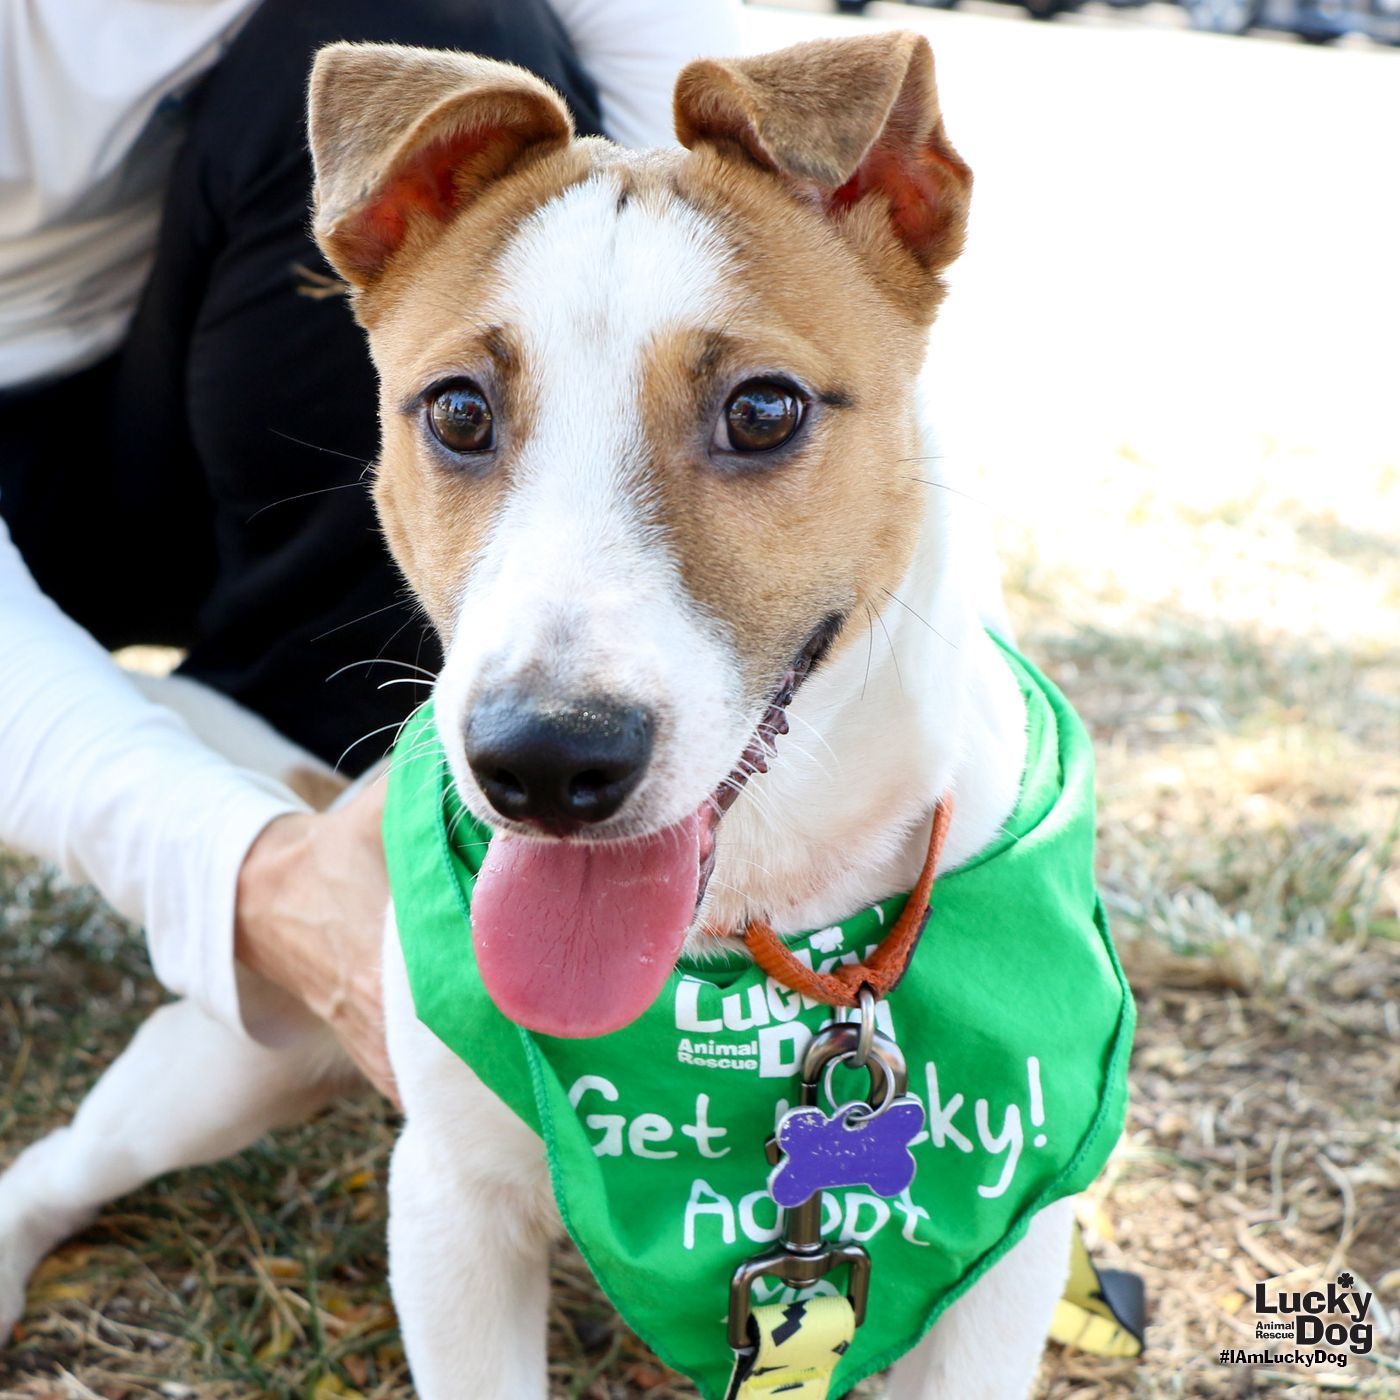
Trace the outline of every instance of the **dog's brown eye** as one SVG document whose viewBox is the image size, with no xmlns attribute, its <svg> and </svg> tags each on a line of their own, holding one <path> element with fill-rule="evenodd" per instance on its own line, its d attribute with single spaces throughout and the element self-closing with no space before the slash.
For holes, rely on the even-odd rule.
<svg viewBox="0 0 1400 1400">
<path fill-rule="evenodd" d="M 764 452 L 780 447 L 794 435 L 802 419 L 803 401 L 791 385 L 771 380 L 751 380 L 739 386 L 726 403 L 716 437 L 718 446 L 742 453 Z"/>
<path fill-rule="evenodd" d="M 428 420 L 432 433 L 442 445 L 454 453 L 477 453 L 486 451 L 494 447 L 494 430 L 492 410 L 482 390 L 473 381 L 463 380 L 448 385 L 434 392 L 428 403 Z"/>
</svg>

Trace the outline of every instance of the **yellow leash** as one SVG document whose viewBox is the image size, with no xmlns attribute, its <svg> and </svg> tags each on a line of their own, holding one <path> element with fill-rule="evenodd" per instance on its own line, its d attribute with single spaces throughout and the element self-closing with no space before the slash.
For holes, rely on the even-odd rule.
<svg viewBox="0 0 1400 1400">
<path fill-rule="evenodd" d="M 1097 1355 L 1112 1357 L 1134 1357 L 1140 1355 L 1144 1347 L 1145 1307 L 1143 1284 L 1138 1276 L 1119 1271 L 1100 1270 L 1094 1265 L 1077 1222 L 1071 1244 L 1071 1267 L 1065 1291 L 1057 1305 L 1049 1335 L 1055 1342 Z"/>
<path fill-rule="evenodd" d="M 749 1327 L 752 1345 L 738 1355 L 725 1400 L 764 1400 L 781 1395 L 782 1400 L 827 1400 L 833 1374 L 856 1331 L 853 1306 L 847 1297 L 824 1296 L 809 1301 L 763 1305 L 752 1310 Z M 1076 1223 L 1071 1244 L 1071 1268 L 1064 1295 L 1058 1303 L 1050 1331 L 1051 1340 L 1092 1354 L 1113 1357 L 1136 1357 L 1143 1349 L 1144 1313 L 1141 1281 L 1134 1275 L 1096 1269 Z"/>
<path fill-rule="evenodd" d="M 833 1374 L 855 1333 L 853 1304 L 844 1296 L 822 1296 L 809 1301 L 759 1306 L 751 1312 L 751 1336 L 756 1336 L 756 1345 L 739 1355 L 725 1400 L 763 1400 L 781 1394 L 784 1400 L 826 1400 Z"/>
</svg>

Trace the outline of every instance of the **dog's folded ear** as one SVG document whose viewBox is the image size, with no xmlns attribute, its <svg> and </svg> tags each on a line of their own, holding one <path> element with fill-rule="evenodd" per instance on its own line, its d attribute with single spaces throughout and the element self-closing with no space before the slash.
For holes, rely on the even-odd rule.
<svg viewBox="0 0 1400 1400">
<path fill-rule="evenodd" d="M 674 100 L 677 135 L 691 149 L 707 144 L 726 157 L 753 163 L 782 177 L 799 197 L 817 200 L 862 243 L 892 232 L 928 280 L 955 258 L 962 247 L 972 175 L 947 139 L 936 93 L 932 52 L 925 38 L 911 31 L 892 31 L 846 39 L 816 41 L 752 58 L 692 61 L 679 75 Z M 917 277 L 900 279 L 915 291 Z"/>
<path fill-rule="evenodd" d="M 314 233 L 331 264 L 357 289 L 373 284 L 396 253 L 435 232 L 489 183 L 522 160 L 526 153 L 565 146 L 573 136 L 572 120 L 562 99 L 547 84 L 521 68 L 465 54 L 388 45 L 336 43 L 319 50 L 309 84 L 309 137 L 316 173 Z"/>
</svg>

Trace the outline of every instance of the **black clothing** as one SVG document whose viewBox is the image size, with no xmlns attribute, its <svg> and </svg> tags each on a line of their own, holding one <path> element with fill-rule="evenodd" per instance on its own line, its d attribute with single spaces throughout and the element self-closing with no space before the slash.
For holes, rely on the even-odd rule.
<svg viewBox="0 0 1400 1400">
<path fill-rule="evenodd" d="M 142 641 L 188 647 L 182 670 L 256 711 L 293 740 L 353 773 L 382 755 L 398 724 L 426 691 L 381 682 L 409 674 L 399 662 L 437 671 L 437 645 L 388 556 L 375 523 L 365 478 L 377 451 L 376 380 L 363 339 L 342 295 L 314 295 L 332 274 L 309 236 L 310 162 L 304 135 L 306 82 L 315 50 L 334 39 L 389 41 L 473 51 L 531 68 L 564 93 L 581 134 L 599 132 L 596 94 L 546 0 L 264 0 L 187 102 L 187 134 L 168 185 L 155 263 L 125 343 L 103 362 L 56 382 L 0 394 L 0 507 L 17 546 L 42 589 L 109 648 Z"/>
</svg>

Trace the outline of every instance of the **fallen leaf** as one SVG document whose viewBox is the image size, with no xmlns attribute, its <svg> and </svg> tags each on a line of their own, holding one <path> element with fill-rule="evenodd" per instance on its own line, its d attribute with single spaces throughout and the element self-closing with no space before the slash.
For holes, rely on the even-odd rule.
<svg viewBox="0 0 1400 1400">
<path fill-rule="evenodd" d="M 367 1400 L 363 1393 L 349 1385 L 333 1374 L 328 1372 L 316 1381 L 310 1393 L 311 1400 L 327 1400 L 331 1397 L 339 1397 L 343 1400 Z"/>
<path fill-rule="evenodd" d="M 289 1351 L 294 1341 L 292 1333 L 279 1318 L 274 1325 L 274 1330 L 268 1341 L 255 1352 L 255 1359 L 260 1363 L 266 1363 L 281 1357 Z"/>
</svg>

